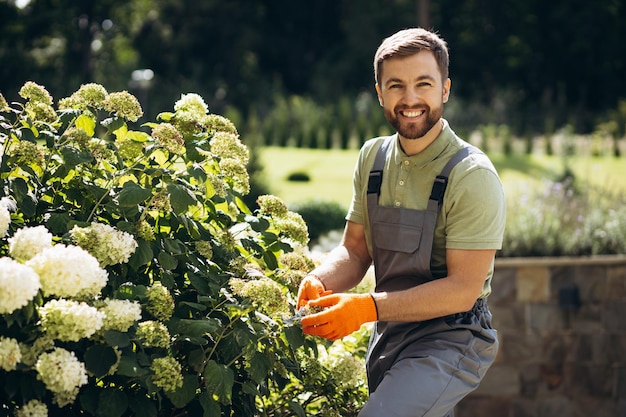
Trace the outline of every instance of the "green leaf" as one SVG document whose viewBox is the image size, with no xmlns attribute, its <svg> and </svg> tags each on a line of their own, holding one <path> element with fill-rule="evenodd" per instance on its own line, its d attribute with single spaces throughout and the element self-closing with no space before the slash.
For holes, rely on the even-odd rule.
<svg viewBox="0 0 626 417">
<path fill-rule="evenodd" d="M 86 132 L 89 136 L 93 136 L 95 132 L 95 128 L 96 124 L 93 118 L 83 113 L 77 118 L 75 124 L 77 128 L 81 129 Z"/>
<path fill-rule="evenodd" d="M 84 355 L 86 369 L 97 377 L 105 376 L 111 368 L 117 361 L 116 353 L 112 347 L 105 345 L 95 345 L 88 348 Z"/>
<path fill-rule="evenodd" d="M 249 224 L 252 229 L 257 232 L 262 232 L 268 229 L 270 225 L 269 221 L 267 219 L 263 218 L 258 218 L 251 215 L 246 215 L 245 217 L 245 221 Z"/>
<path fill-rule="evenodd" d="M 264 380 L 268 373 L 271 368 L 271 363 L 267 355 L 256 351 L 253 357 L 249 362 L 250 367 L 248 370 L 249 375 L 252 380 L 258 383 L 260 383 Z"/>
<path fill-rule="evenodd" d="M 176 214 L 180 214 L 186 212 L 189 206 L 197 204 L 196 196 L 186 187 L 178 184 L 169 184 L 167 188 L 169 193 L 170 202 L 173 210 Z"/>
<path fill-rule="evenodd" d="M 202 417 L 213 417 L 221 415 L 221 408 L 218 402 L 217 402 L 210 396 L 205 393 L 199 394 L 199 401 L 204 411 Z"/>
<path fill-rule="evenodd" d="M 170 391 L 165 391 L 166 396 L 168 397 L 177 408 L 183 408 L 195 397 L 198 386 L 198 378 L 194 375 L 185 375 L 183 381 L 183 386 L 179 388 L 172 392 Z"/>
<path fill-rule="evenodd" d="M 174 114 L 175 113 L 169 112 L 160 112 L 156 117 L 157 120 L 161 120 L 165 122 L 168 122 L 173 118 Z"/>
<path fill-rule="evenodd" d="M 71 169 L 82 163 L 93 161 L 93 157 L 89 151 L 83 151 L 73 147 L 65 146 L 60 149 L 60 151 L 66 166 Z"/>
<path fill-rule="evenodd" d="M 188 319 L 180 319 L 176 324 L 176 329 L 178 333 L 185 336 L 196 337 L 205 336 L 203 335 L 216 333 L 221 326 L 220 322 L 217 319 L 208 318 L 204 319 L 200 319 L 196 320 Z"/>
<path fill-rule="evenodd" d="M 132 417 L 155 417 L 158 415 L 158 411 L 154 401 L 144 396 L 137 395 L 131 397 L 129 403 L 129 407 L 132 412 Z"/>
<path fill-rule="evenodd" d="M 278 268 L 278 263 L 277 258 L 275 254 L 269 251 L 265 251 L 263 254 L 263 259 L 265 262 L 269 270 L 273 270 Z"/>
<path fill-rule="evenodd" d="M 104 338 L 107 343 L 111 346 L 125 347 L 130 344 L 130 340 L 128 335 L 129 334 L 113 330 L 108 330 L 104 332 Z"/>
<path fill-rule="evenodd" d="M 38 134 L 37 130 L 33 127 L 26 127 L 19 130 L 20 140 L 24 141 L 28 141 L 33 143 L 37 143 L 37 138 Z"/>
<path fill-rule="evenodd" d="M 99 389 L 94 385 L 88 385 L 81 390 L 78 398 L 79 402 L 82 409 L 88 412 L 92 415 L 96 415 L 98 406 L 98 399 Z"/>
<path fill-rule="evenodd" d="M 150 139 L 150 135 L 144 132 L 138 131 L 129 131 L 126 136 L 127 138 L 133 140 L 131 141 L 143 143 L 146 142 Z"/>
<path fill-rule="evenodd" d="M 289 403 L 289 407 L 295 412 L 298 417 L 306 417 L 306 413 L 302 406 L 298 403 L 294 401 L 290 401 Z"/>
<path fill-rule="evenodd" d="M 118 193 L 118 203 L 122 206 L 134 206 L 141 203 L 145 201 L 152 196 L 152 191 L 148 189 L 142 187 L 132 181 L 128 181 L 124 183 L 122 190 Z"/>
<path fill-rule="evenodd" d="M 112 117 L 106 119 L 101 122 L 101 125 L 107 128 L 107 133 L 111 134 L 112 133 L 117 130 L 125 124 L 124 120 L 118 117 Z"/>
<path fill-rule="evenodd" d="M 188 278 L 192 286 L 202 294 L 210 294 L 211 290 L 205 278 L 197 275 L 192 272 L 188 272 Z"/>
<path fill-rule="evenodd" d="M 65 234 L 68 230 L 68 224 L 72 219 L 68 213 L 52 213 L 46 222 L 46 226 L 53 234 L 57 235 L 61 235 Z"/>
<path fill-rule="evenodd" d="M 125 393 L 116 389 L 112 388 L 103 390 L 100 394 L 98 404 L 98 409 L 96 415 L 99 417 L 121 417 L 128 407 L 128 399 Z"/>
<path fill-rule="evenodd" d="M 141 377 L 146 375 L 150 372 L 146 369 L 141 367 L 134 357 L 122 356 L 118 365 L 116 373 L 118 375 L 132 377 Z"/>
<path fill-rule="evenodd" d="M 135 251 L 129 259 L 129 265 L 136 270 L 140 267 L 149 263 L 153 258 L 153 252 L 150 243 L 142 239 L 138 239 L 137 242 L 138 245 Z"/>
<path fill-rule="evenodd" d="M 282 328 L 289 345 L 294 351 L 304 344 L 305 338 L 303 333 L 301 327 L 297 326 L 290 326 Z"/>
<path fill-rule="evenodd" d="M 172 270 L 176 268 L 178 264 L 178 263 L 177 259 L 166 252 L 160 252 L 157 257 L 160 264 L 164 269 L 168 270 Z"/>
<path fill-rule="evenodd" d="M 231 400 L 232 390 L 234 382 L 234 374 L 233 370 L 223 364 L 219 364 L 211 359 L 207 364 L 204 370 L 205 385 L 208 394 L 217 396 L 219 401 L 224 404 L 230 404 Z"/>
</svg>

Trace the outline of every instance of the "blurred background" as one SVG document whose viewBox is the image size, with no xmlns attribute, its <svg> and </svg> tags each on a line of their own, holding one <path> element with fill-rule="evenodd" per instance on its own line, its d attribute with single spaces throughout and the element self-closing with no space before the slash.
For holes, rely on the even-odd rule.
<svg viewBox="0 0 626 417">
<path fill-rule="evenodd" d="M 271 0 L 0 0 L 0 92 L 11 102 L 25 81 L 31 80 L 44 85 L 56 100 L 70 95 L 86 82 L 100 83 L 110 91 L 129 90 L 141 100 L 146 119 L 153 120 L 157 113 L 168 110 L 181 93 L 196 92 L 206 100 L 211 111 L 232 118 L 242 134 L 261 135 L 268 144 L 331 147 L 330 139 L 316 133 L 316 126 L 332 124 L 341 131 L 342 119 L 350 119 L 359 137 L 378 133 L 386 125 L 374 97 L 372 59 L 380 40 L 400 29 L 418 25 L 436 30 L 447 40 L 450 49 L 453 98 L 445 113 L 459 132 L 470 132 L 485 124 L 506 124 L 512 133 L 520 136 L 555 131 L 566 126 L 570 131 L 583 134 L 595 131 L 600 125 L 623 137 L 626 118 L 626 24 L 626 2 L 619 0 L 514 0 L 319 0 L 313 1 Z M 298 111 L 306 116 L 298 119 L 300 138 L 281 131 L 291 124 L 287 115 Z M 350 146 L 345 134 L 340 147 Z"/>
</svg>

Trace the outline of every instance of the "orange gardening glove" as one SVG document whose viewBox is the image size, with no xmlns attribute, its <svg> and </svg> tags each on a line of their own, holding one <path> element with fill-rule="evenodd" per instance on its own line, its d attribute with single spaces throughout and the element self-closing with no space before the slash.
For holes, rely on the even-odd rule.
<svg viewBox="0 0 626 417">
<path fill-rule="evenodd" d="M 332 294 L 332 291 L 326 291 L 326 290 L 323 284 L 319 279 L 312 275 L 309 275 L 304 278 L 300 284 L 298 292 L 297 308 L 299 309 L 307 304 L 310 300 L 314 300 L 319 298 L 324 295 Z"/>
<path fill-rule="evenodd" d="M 339 293 L 322 297 L 309 303 L 309 306 L 315 306 L 325 308 L 322 312 L 303 317 L 301 321 L 303 332 L 310 335 L 317 335 L 332 340 L 336 340 L 348 335 L 360 328 L 362 324 L 369 322 L 376 321 L 378 317 L 376 305 L 373 298 L 370 294 L 355 294 Z"/>
</svg>

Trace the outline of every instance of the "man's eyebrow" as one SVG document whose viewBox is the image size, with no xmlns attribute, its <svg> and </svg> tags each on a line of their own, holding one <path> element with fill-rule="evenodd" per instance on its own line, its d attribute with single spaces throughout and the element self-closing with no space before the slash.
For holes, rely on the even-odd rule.
<svg viewBox="0 0 626 417">
<path fill-rule="evenodd" d="M 427 80 L 432 81 L 436 81 L 436 78 L 430 75 L 426 74 L 416 77 L 415 81 L 422 81 Z M 386 80 L 385 80 L 384 84 L 387 85 L 394 83 L 402 83 L 405 81 L 399 78 L 393 77 Z"/>
</svg>

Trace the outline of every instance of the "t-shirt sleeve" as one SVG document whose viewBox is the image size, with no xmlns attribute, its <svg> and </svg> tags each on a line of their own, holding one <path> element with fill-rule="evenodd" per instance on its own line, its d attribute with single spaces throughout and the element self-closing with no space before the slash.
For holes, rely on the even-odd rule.
<svg viewBox="0 0 626 417">
<path fill-rule="evenodd" d="M 506 219 L 506 204 L 501 181 L 494 170 L 482 167 L 476 167 L 467 172 L 463 177 L 448 185 L 449 194 L 444 199 L 444 212 L 446 217 L 446 248 L 453 249 L 501 249 Z"/>
</svg>

